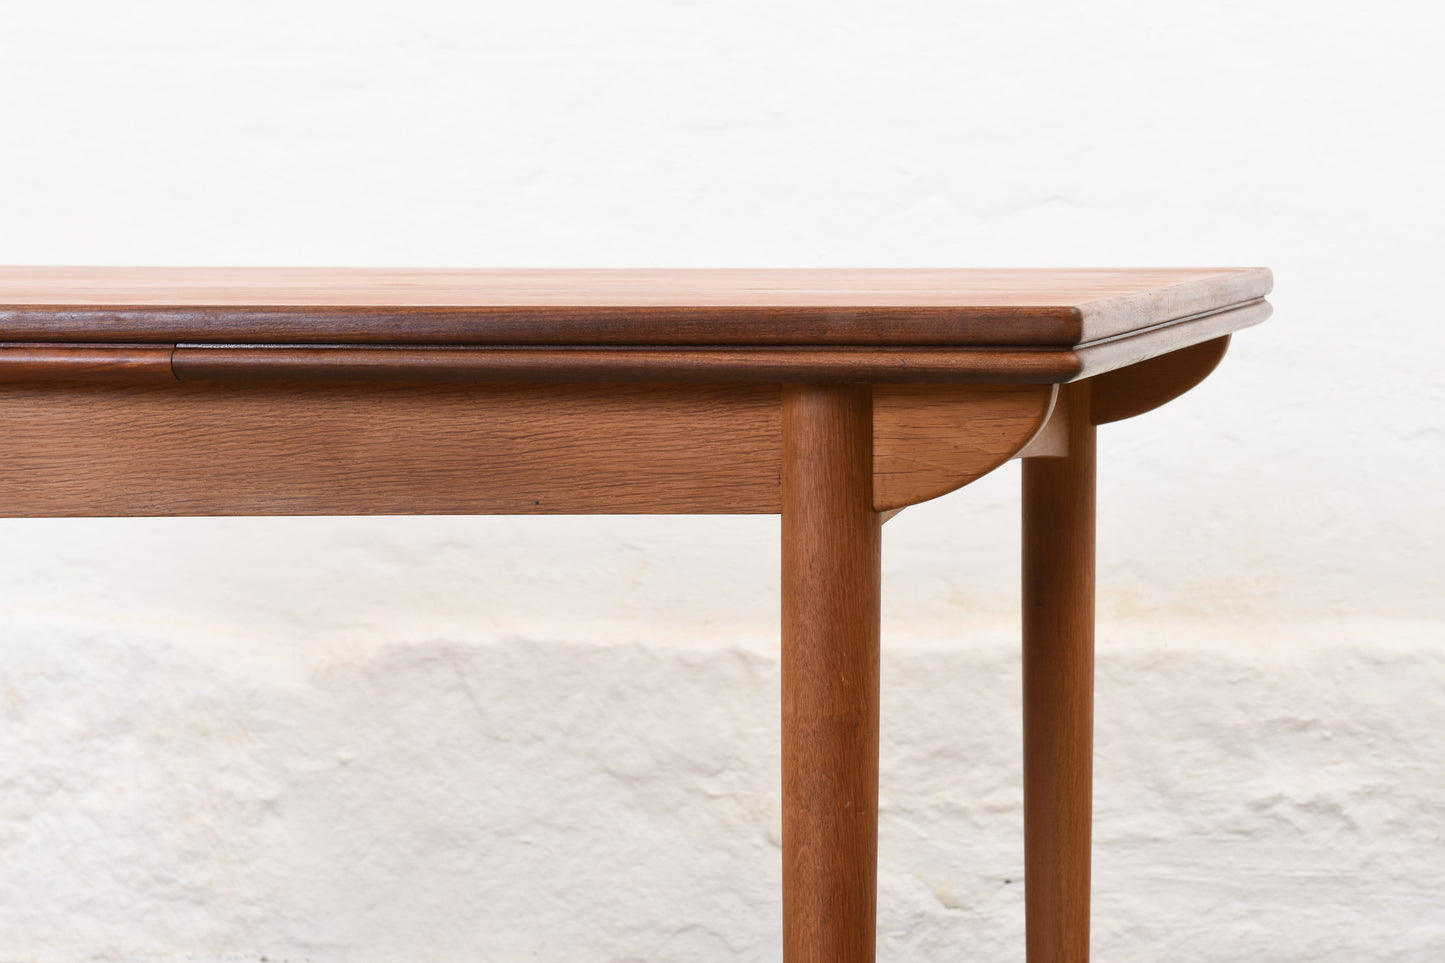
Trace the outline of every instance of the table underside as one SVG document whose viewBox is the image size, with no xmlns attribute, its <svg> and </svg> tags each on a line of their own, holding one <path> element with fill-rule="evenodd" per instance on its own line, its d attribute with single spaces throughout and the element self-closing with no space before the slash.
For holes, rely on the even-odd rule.
<svg viewBox="0 0 1445 963">
<path fill-rule="evenodd" d="M 8 426 L 0 436 L 0 516 L 704 513 L 780 513 L 782 506 L 782 386 L 774 383 L 658 383 L 341 381 L 269 378 L 187 381 L 123 378 L 81 381 L 41 379 L 0 384 L 0 407 Z M 955 490 L 1015 457 L 1060 450 L 1059 386 L 1048 384 L 886 384 L 869 385 L 872 435 L 872 497 L 875 510 L 894 510 Z M 1222 356 L 1229 338 L 1221 338 L 1091 378 L 1095 422 L 1116 420 L 1162 403 L 1202 379 Z"/>
</svg>

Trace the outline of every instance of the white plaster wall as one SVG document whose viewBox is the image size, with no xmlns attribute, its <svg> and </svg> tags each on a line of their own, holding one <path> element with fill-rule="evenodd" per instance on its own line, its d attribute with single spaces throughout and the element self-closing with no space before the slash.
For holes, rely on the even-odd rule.
<svg viewBox="0 0 1445 963">
<path fill-rule="evenodd" d="M 1211 381 L 1167 408 L 1102 434 L 1095 953 L 1106 960 L 1437 961 L 1445 957 L 1445 607 L 1442 592 L 1445 349 L 1436 291 L 1445 205 L 1438 11 L 1409 3 L 816 3 L 70 2 L 0 3 L 0 263 L 583 265 L 911 265 L 1268 264 L 1277 270 L 1276 318 L 1244 335 Z M 4 520 L 0 529 L 0 963 L 107 961 L 776 961 L 779 932 L 775 518 Z M 886 960 L 1022 960 L 1015 466 L 887 525 L 880 942 Z"/>
</svg>

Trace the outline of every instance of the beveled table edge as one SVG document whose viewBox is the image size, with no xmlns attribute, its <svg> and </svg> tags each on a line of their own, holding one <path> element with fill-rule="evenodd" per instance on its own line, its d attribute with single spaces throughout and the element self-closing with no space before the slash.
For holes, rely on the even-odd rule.
<svg viewBox="0 0 1445 963">
<path fill-rule="evenodd" d="M 807 346 L 1071 348 L 1251 302 L 1272 290 L 1272 273 L 1266 268 L 1014 269 L 929 269 L 802 271 L 555 271 L 556 290 L 542 283 L 550 272 L 530 272 L 539 304 L 513 303 L 517 292 L 476 290 L 475 304 L 439 304 L 423 290 L 408 304 L 395 290 L 353 303 L 325 303 L 329 289 L 318 287 L 306 304 L 286 304 L 286 287 L 309 269 L 273 269 L 279 295 L 263 299 L 265 271 L 249 271 L 259 296 L 255 303 L 217 298 L 210 304 L 180 281 L 211 269 L 91 269 L 99 273 L 131 270 L 163 280 L 169 270 L 180 280 L 171 304 L 155 295 L 137 303 L 81 298 L 88 268 L 31 268 L 42 275 L 27 288 L 34 304 L 0 298 L 0 341 L 49 343 L 376 344 L 587 348 L 616 346 L 681 347 Z M 738 283 L 738 290 L 702 286 L 690 302 L 681 279 L 712 274 L 777 280 L 780 291 Z M 964 303 L 984 297 L 967 285 L 973 278 L 1022 277 L 1007 303 Z M 650 276 L 669 292 L 652 299 L 636 295 L 634 304 L 607 289 L 607 279 L 616 274 L 638 288 Z M 792 276 L 837 276 L 837 290 L 782 291 L 783 282 Z M 1138 273 L 1139 288 L 1096 298 L 1085 278 L 1117 280 Z M 343 273 L 359 286 L 384 269 L 354 269 Z M 61 293 L 45 295 L 45 272 L 55 273 Z M 879 278 L 893 279 L 895 290 L 864 283 Z M 929 282 L 910 288 L 901 281 L 916 274 Z M 572 291 L 579 277 L 591 278 L 592 287 Z M 75 299 L 66 299 L 65 279 L 78 288 Z M 26 269 L 0 267 L 0 278 Z"/>
</svg>

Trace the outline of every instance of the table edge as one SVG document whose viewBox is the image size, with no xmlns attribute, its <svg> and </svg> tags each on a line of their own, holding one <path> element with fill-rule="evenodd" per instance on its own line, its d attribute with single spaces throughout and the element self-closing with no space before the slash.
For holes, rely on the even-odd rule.
<svg viewBox="0 0 1445 963">
<path fill-rule="evenodd" d="M 941 304 L 781 305 L 556 305 L 392 306 L 245 304 L 187 305 L 121 304 L 0 304 L 0 342 L 73 343 L 374 344 L 461 346 L 605 347 L 627 345 L 687 348 L 710 346 L 838 346 L 996 348 L 1071 348 L 1255 301 L 1272 291 L 1273 275 L 1267 268 L 1223 268 L 1187 281 L 1071 305 L 1009 304 L 966 306 Z"/>
<path fill-rule="evenodd" d="M 1268 301 L 1258 299 L 1073 347 L 1009 346 L 676 346 L 559 346 L 515 345 L 469 346 L 343 344 L 247 344 L 179 343 L 172 344 L 38 343 L 12 342 L 0 344 L 0 383 L 87 380 L 138 382 L 392 381 L 423 382 L 545 381 L 769 383 L 815 381 L 935 384 L 1019 383 L 1058 384 L 1077 380 L 1226 335 L 1266 320 L 1272 310 Z"/>
</svg>

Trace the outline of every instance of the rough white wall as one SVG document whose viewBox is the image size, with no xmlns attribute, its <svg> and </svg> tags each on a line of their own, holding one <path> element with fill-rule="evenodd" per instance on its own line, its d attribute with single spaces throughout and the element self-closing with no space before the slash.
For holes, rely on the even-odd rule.
<svg viewBox="0 0 1445 963">
<path fill-rule="evenodd" d="M 1418 4 L 1230 3 L 346 3 L 51 2 L 0 7 L 0 263 L 731 265 L 1267 264 L 1277 269 L 1276 318 L 1242 336 L 1216 376 L 1173 406 L 1103 433 L 1095 950 L 1103 960 L 1436 961 L 1445 957 L 1445 603 L 1441 603 L 1445 397 L 1435 291 L 1445 215 L 1437 15 Z M 776 960 L 779 954 L 775 518 L 464 519 L 0 521 L 0 961 Z M 1017 474 L 1015 467 L 888 523 L 880 940 L 885 960 L 1022 960 L 1016 631 Z"/>
</svg>

